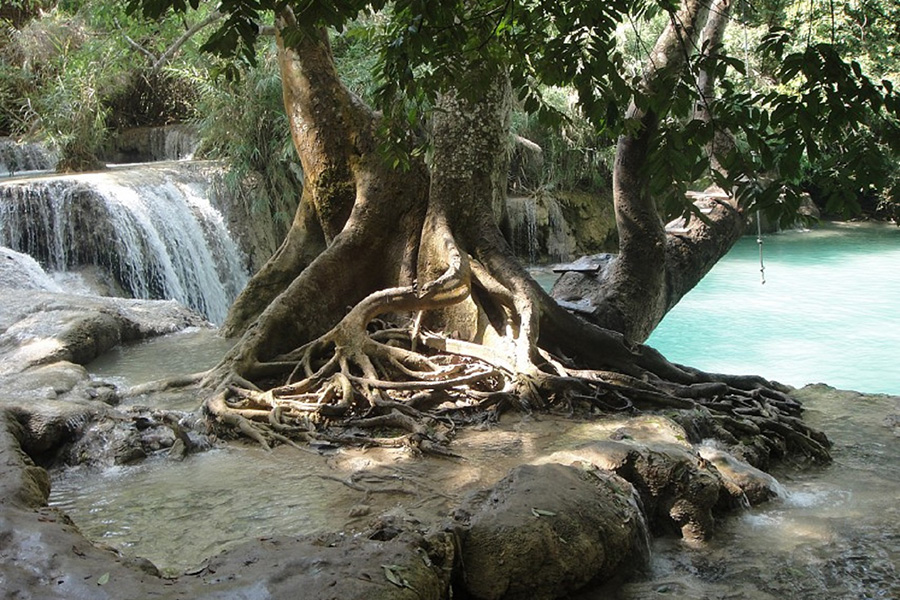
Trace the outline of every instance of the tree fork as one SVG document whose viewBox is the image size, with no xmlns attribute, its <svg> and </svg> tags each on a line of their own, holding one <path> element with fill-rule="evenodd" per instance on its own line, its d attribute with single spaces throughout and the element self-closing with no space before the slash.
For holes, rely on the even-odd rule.
<svg viewBox="0 0 900 600">
<path fill-rule="evenodd" d="M 592 325 L 565 311 L 536 284 L 512 253 L 497 226 L 502 214 L 492 208 L 505 186 L 505 144 L 508 139 L 509 85 L 501 72 L 488 73 L 484 80 L 471 82 L 475 98 L 454 92 L 441 97 L 433 122 L 434 160 L 430 181 L 423 163 L 413 158 L 408 171 L 398 172 L 384 163 L 375 146 L 376 116 L 358 103 L 338 81 L 322 31 L 307 31 L 298 47 L 279 46 L 292 134 L 304 167 L 307 216 L 319 222 L 325 247 L 268 305 L 221 364 L 205 380 L 216 392 L 205 405 L 212 422 L 268 446 L 284 439 L 319 439 L 356 444 L 406 445 L 433 452 L 450 438 L 433 424 L 470 420 L 472 413 L 511 402 L 525 407 L 675 410 L 711 414 L 705 404 L 732 405 L 721 416 L 767 435 L 794 438 L 795 447 L 820 458 L 827 455 L 824 444 L 788 418 L 794 416 L 789 404 L 765 383 L 723 379 L 671 363 L 653 349 L 631 342 L 627 336 Z M 777 423 L 763 427 L 736 409 L 753 401 Z M 346 432 L 353 427 L 395 427 L 399 437 L 355 436 Z M 322 89 L 335 98 L 319 113 Z M 293 26 L 288 14 L 280 16 L 282 27 Z M 639 163 L 641 144 L 629 146 Z M 699 3 L 691 2 L 687 8 L 700 11 Z M 719 427 L 730 442 L 737 438 Z"/>
</svg>

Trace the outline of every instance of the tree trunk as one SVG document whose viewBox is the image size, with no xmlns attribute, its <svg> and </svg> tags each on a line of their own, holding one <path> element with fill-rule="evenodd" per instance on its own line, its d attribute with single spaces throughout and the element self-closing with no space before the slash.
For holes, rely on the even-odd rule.
<svg viewBox="0 0 900 600">
<path fill-rule="evenodd" d="M 666 261 L 667 281 L 666 312 L 676 305 L 708 272 L 721 257 L 725 255 L 743 234 L 746 226 L 745 216 L 734 195 L 714 186 L 694 203 L 707 220 L 694 219 L 688 224 L 674 223 L 666 244 Z M 701 49 L 706 55 L 697 80 L 700 98 L 693 117 L 711 124 L 714 131 L 711 142 L 706 146 L 712 172 L 724 176 L 728 175 L 722 162 L 736 146 L 732 134 L 718 125 L 712 108 L 715 80 L 714 74 L 715 64 L 731 14 L 732 0 L 715 0 L 711 5 L 708 19 L 701 36 Z"/>
<path fill-rule="evenodd" d="M 274 370 L 261 363 L 296 346 L 298 341 L 314 339 L 338 322 L 352 306 L 374 291 L 413 280 L 418 238 L 425 210 L 427 174 L 424 164 L 414 160 L 406 172 L 391 170 L 380 158 L 376 141 L 377 116 L 349 92 L 338 78 L 325 30 L 307 30 L 294 46 L 286 46 L 281 30 L 298 26 L 289 8 L 282 11 L 276 21 L 276 35 L 284 96 L 292 137 L 302 164 L 304 179 L 302 200 L 287 239 L 269 262 L 254 276 L 231 310 L 224 329 L 227 334 L 244 334 L 225 361 L 244 378 Z"/>
<path fill-rule="evenodd" d="M 643 110 L 632 104 L 626 116 L 640 123 L 635 133 L 623 136 L 618 140 L 614 171 L 614 198 L 620 250 L 609 266 L 596 274 L 570 272 L 563 275 L 553 288 L 553 297 L 571 302 L 588 300 L 591 307 L 584 316 L 594 324 L 620 332 L 635 343 L 644 341 L 667 313 L 733 245 L 743 232 L 744 221 L 735 201 L 728 195 L 715 190 L 696 201 L 697 207 L 706 220 L 694 219 L 688 224 L 677 221 L 664 226 L 648 189 L 646 175 L 648 148 L 657 130 L 658 117 L 652 109 Z M 714 47 L 721 41 L 727 21 L 730 2 L 719 0 L 710 12 L 705 2 L 690 0 L 684 2 L 654 46 L 644 71 L 641 92 L 650 98 L 666 98 L 673 93 L 677 77 L 683 70 L 700 34 Z M 703 98 L 711 98 L 714 80 L 711 71 L 706 71 L 701 82 Z M 711 119 L 707 110 L 697 118 Z"/>
<path fill-rule="evenodd" d="M 651 348 L 631 344 L 623 335 L 585 322 L 561 308 L 525 271 L 500 233 L 495 205 L 505 192 L 510 88 L 504 72 L 473 65 L 464 81 L 440 97 L 432 123 L 433 153 L 430 176 L 423 163 L 413 159 L 408 170 L 396 170 L 385 162 L 376 144 L 378 117 L 355 99 L 338 80 L 323 31 L 310 31 L 290 48 L 279 35 L 280 61 L 291 130 L 304 170 L 304 199 L 290 239 L 257 276 L 229 322 L 249 324 L 235 347 L 204 381 L 212 393 L 204 405 L 214 426 L 252 438 L 263 445 L 315 438 L 350 443 L 393 445 L 410 444 L 422 450 L 444 452 L 448 418 L 458 422 L 495 416 L 502 406 L 541 407 L 551 402 L 570 408 L 699 408 L 696 399 L 707 394 L 760 395 L 765 383 L 710 376 L 671 364 Z M 636 177 L 655 117 L 632 110 L 645 126 L 635 140 L 622 139 L 619 187 L 635 182 L 635 193 L 623 193 L 624 264 L 666 253 L 661 224 L 648 223 L 655 208 Z M 772 400 L 757 401 L 760 411 L 778 411 L 769 404 L 782 402 L 787 420 L 796 414 L 793 402 L 776 391 L 765 388 Z M 802 429 L 798 443 L 824 458 L 825 448 Z M 402 429 L 406 435 L 385 437 L 359 435 L 360 430 Z M 277 27 L 297 26 L 287 8 L 278 18 Z M 272 298 L 255 320 L 256 293 Z M 645 279 L 663 291 L 662 270 Z M 318 244 L 325 248 L 306 265 L 304 260 Z M 320 224 L 321 236 L 316 236 L 312 222 Z M 652 235 L 646 245 L 638 237 Z"/>
</svg>

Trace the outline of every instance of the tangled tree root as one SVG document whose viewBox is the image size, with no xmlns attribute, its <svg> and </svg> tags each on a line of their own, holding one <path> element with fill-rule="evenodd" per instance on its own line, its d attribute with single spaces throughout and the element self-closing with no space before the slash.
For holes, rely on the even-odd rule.
<svg viewBox="0 0 900 600">
<path fill-rule="evenodd" d="M 504 409 L 551 410 L 586 416 L 604 413 L 664 410 L 698 415 L 712 427 L 711 435 L 731 445 L 753 440 L 777 454 L 779 448 L 796 451 L 818 462 L 828 461 L 830 442 L 823 434 L 807 427 L 800 418 L 801 405 L 772 383 L 761 378 L 714 375 L 693 370 L 697 384 L 672 383 L 647 371 L 641 378 L 612 371 L 578 369 L 541 350 L 542 362 L 527 370 L 513 368 L 503 356 L 487 347 L 416 330 L 416 326 L 398 327 L 377 320 L 367 330 L 352 332 L 342 325 L 309 344 L 257 366 L 258 373 L 288 372 L 285 383 L 263 390 L 243 377 L 231 375 L 204 407 L 221 436 L 234 434 L 254 440 L 266 448 L 282 443 L 323 442 L 341 445 L 407 447 L 415 451 L 455 457 L 447 447 L 458 425 L 495 421 Z"/>
</svg>

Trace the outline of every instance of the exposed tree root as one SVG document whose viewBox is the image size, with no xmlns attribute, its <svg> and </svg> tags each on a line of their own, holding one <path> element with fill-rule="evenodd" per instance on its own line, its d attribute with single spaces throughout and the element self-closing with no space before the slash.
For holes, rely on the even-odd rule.
<svg viewBox="0 0 900 600">
<path fill-rule="evenodd" d="M 816 461 L 829 461 L 829 440 L 800 421 L 801 406 L 775 385 L 760 378 L 740 378 L 690 371 L 695 383 L 676 383 L 645 370 L 642 378 L 608 370 L 578 369 L 570 361 L 541 350 L 534 353 L 538 358 L 525 370 L 513 357 L 490 346 L 458 340 L 421 329 L 416 319 L 401 326 L 376 319 L 366 323 L 373 311 L 354 312 L 321 338 L 257 366 L 255 371 L 271 377 L 281 371 L 283 384 L 263 390 L 241 377 L 232 377 L 204 406 L 219 430 L 254 440 L 265 448 L 281 443 L 293 444 L 313 441 L 366 446 L 400 447 L 443 456 L 455 456 L 447 447 L 458 424 L 496 420 L 503 410 L 512 407 L 522 410 L 553 410 L 585 416 L 636 411 L 676 411 L 701 414 L 716 425 L 714 435 L 730 445 L 755 438 L 767 438 L 766 447 L 786 446 Z M 407 291 L 390 290 L 377 296 L 382 306 L 399 301 Z"/>
<path fill-rule="evenodd" d="M 488 213 L 476 220 L 484 223 L 477 241 L 463 240 L 480 251 L 469 255 L 461 246 L 437 204 L 423 228 L 419 260 L 445 268 L 426 284 L 381 289 L 359 301 L 327 332 L 307 343 L 273 356 L 252 336 L 237 361 L 224 361 L 203 383 L 216 389 L 204 407 L 216 432 L 248 438 L 267 448 L 280 443 L 300 444 L 309 442 L 409 448 L 414 451 L 454 457 L 447 447 L 458 425 L 495 421 L 504 409 L 553 410 L 590 417 L 611 412 L 660 411 L 696 414 L 712 425 L 711 434 L 730 444 L 745 442 L 755 447 L 795 449 L 817 461 L 828 460 L 828 440 L 799 421 L 800 405 L 773 384 L 759 378 L 714 375 L 672 364 L 650 347 L 631 344 L 620 334 L 591 325 L 566 312 L 531 279 L 507 249 Z M 423 269 L 419 276 L 427 276 L 433 269 Z"/>
</svg>

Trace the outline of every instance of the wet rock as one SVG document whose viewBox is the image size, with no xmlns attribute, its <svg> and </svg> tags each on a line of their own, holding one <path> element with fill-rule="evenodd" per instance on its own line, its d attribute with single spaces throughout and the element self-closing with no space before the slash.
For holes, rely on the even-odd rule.
<svg viewBox="0 0 900 600">
<path fill-rule="evenodd" d="M 8 408 L 6 413 L 20 426 L 19 439 L 21 446 L 31 457 L 47 457 L 82 434 L 86 427 L 97 419 L 104 410 L 94 403 L 62 402 L 47 400 L 36 400 L 24 405 L 16 405 Z"/>
<path fill-rule="evenodd" d="M 177 438 L 169 449 L 168 456 L 169 459 L 179 461 L 184 459 L 188 452 L 187 446 L 181 438 Z"/>
<path fill-rule="evenodd" d="M 883 422 L 884 426 L 891 430 L 894 436 L 900 437 L 900 414 L 892 414 L 885 417 Z"/>
<path fill-rule="evenodd" d="M 85 394 L 89 398 L 110 406 L 116 406 L 121 402 L 121 398 L 113 384 L 102 382 L 97 382 L 86 387 Z"/>
<path fill-rule="evenodd" d="M 25 171 L 45 170 L 54 169 L 58 160 L 57 152 L 44 144 L 31 142 L 21 142 L 8 137 L 0 137 L 0 177 L 11 175 Z M 21 10 L 17 6 L 4 3 L 3 11 Z"/>
<path fill-rule="evenodd" d="M 5 359 L 0 367 L 0 373 L 19 373 L 31 367 L 62 361 L 85 364 L 121 341 L 130 341 L 177 331 L 193 326 L 207 326 L 206 321 L 194 312 L 170 301 L 151 301 L 81 296 L 48 292 L 3 289 L 4 301 L 0 307 L 0 351 Z"/>
<path fill-rule="evenodd" d="M 115 464 L 120 465 L 126 465 L 140 462 L 146 458 L 147 454 L 139 444 L 139 440 L 135 437 L 128 440 L 117 448 L 115 453 L 114 460 Z"/>
<path fill-rule="evenodd" d="M 59 361 L 54 363 L 35 367 L 18 374 L 13 377 L 5 378 L 0 377 L 5 383 L 4 387 L 7 392 L 14 391 L 21 397 L 27 398 L 28 394 L 22 393 L 31 390 L 48 390 L 53 392 L 51 394 L 46 391 L 41 395 L 52 399 L 70 392 L 88 379 L 88 373 L 82 366 L 68 361 Z"/>
<path fill-rule="evenodd" d="M 186 124 L 175 124 L 158 127 L 141 127 L 118 131 L 101 152 L 103 161 L 115 163 L 132 163 L 171 160 L 180 160 L 192 157 L 199 144 L 196 128 Z"/>
<path fill-rule="evenodd" d="M 494 487 L 470 497 L 455 514 L 455 526 L 461 528 L 462 564 L 461 586 L 473 597 L 487 600 L 504 599 L 546 599 L 563 597 L 592 581 L 603 581 L 616 576 L 623 576 L 645 564 L 649 555 L 646 524 L 638 506 L 639 501 L 631 485 L 615 475 L 556 464 L 523 465 L 514 469 Z"/>
<path fill-rule="evenodd" d="M 265 539 L 239 546 L 211 560 L 205 570 L 196 576 L 203 582 L 196 599 L 229 598 L 314 598 L 318 600 L 437 600 L 446 597 L 453 554 L 453 545 L 449 534 L 440 534 L 427 538 L 410 534 L 390 541 L 377 541 L 333 535 L 322 539 L 300 538 L 277 538 Z"/>
<path fill-rule="evenodd" d="M 0 457 L 7 459 L 0 466 L 0 506 L 10 503 L 26 507 L 39 507 L 46 503 L 50 493 L 50 480 L 46 470 L 36 466 L 29 456 L 22 450 L 21 443 L 26 438 L 26 433 L 19 422 L 8 414 L 0 414 Z"/>
<path fill-rule="evenodd" d="M 654 532 L 665 533 L 673 530 L 680 533 L 685 540 L 694 542 L 705 540 L 712 535 L 714 527 L 713 510 L 729 492 L 718 472 L 690 448 L 679 444 L 659 443 L 644 443 L 629 440 L 617 441 L 610 440 L 589 443 L 571 451 L 556 453 L 547 459 L 562 462 L 578 460 L 614 473 L 633 484 L 639 495 Z"/>
<path fill-rule="evenodd" d="M 164 453 L 171 459 L 180 460 L 190 453 L 210 448 L 212 444 L 205 433 L 205 426 L 201 421 L 183 418 L 178 422 L 180 414 L 167 411 L 159 412 L 137 407 L 131 407 L 108 418 L 98 418 L 89 423 L 72 442 L 64 447 L 57 458 L 56 463 L 68 465 L 87 465 L 96 466 L 125 465 L 139 462 L 152 455 Z M 190 430 L 191 427 L 202 428 L 203 432 Z"/>
<path fill-rule="evenodd" d="M 781 486 L 774 477 L 738 459 L 729 453 L 721 449 L 705 445 L 699 448 L 700 456 L 713 464 L 725 481 L 737 487 L 751 505 L 760 504 L 778 496 Z"/>
<path fill-rule="evenodd" d="M 62 290 L 31 256 L 13 250 L 5 247 L 0 247 L 0 288 L 12 288 L 26 290 L 34 290 L 58 292 L 62 292 Z"/>
</svg>

